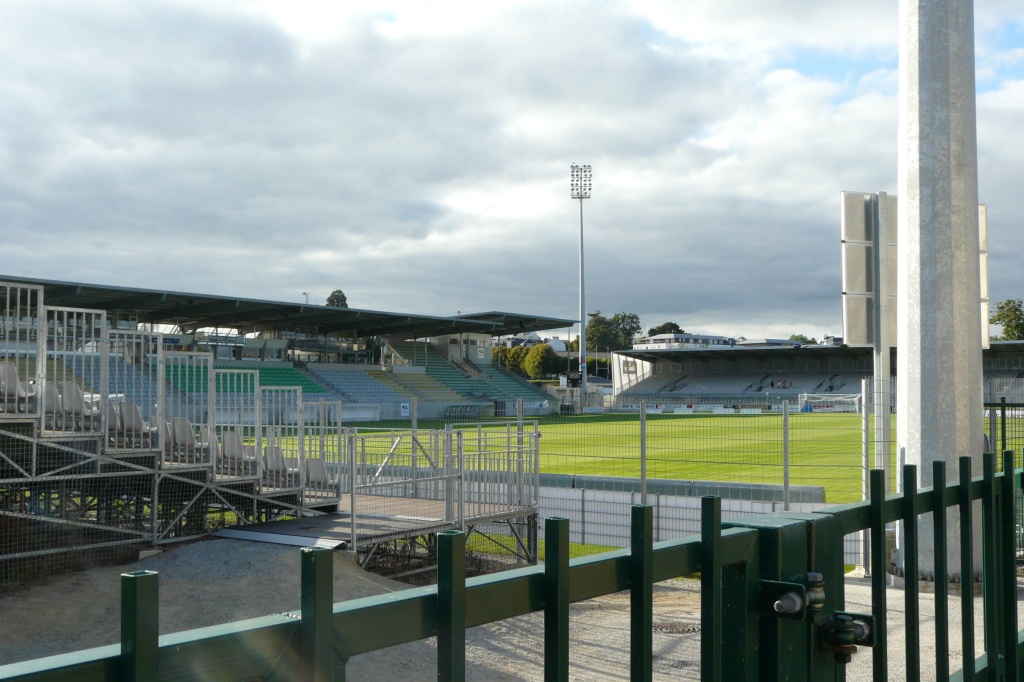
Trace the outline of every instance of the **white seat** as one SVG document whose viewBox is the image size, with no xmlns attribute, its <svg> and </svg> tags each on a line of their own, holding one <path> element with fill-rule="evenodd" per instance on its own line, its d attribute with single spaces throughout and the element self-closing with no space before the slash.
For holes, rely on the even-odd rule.
<svg viewBox="0 0 1024 682">
<path fill-rule="evenodd" d="M 108 399 L 106 402 L 106 408 L 105 412 L 106 418 L 106 432 L 109 445 L 113 447 L 123 447 L 125 444 L 125 437 L 124 430 L 120 415 L 114 403 Z"/>
<path fill-rule="evenodd" d="M 139 406 L 133 402 L 121 402 L 121 413 L 126 439 L 130 439 L 132 446 L 151 447 L 153 440 L 153 434 L 159 431 L 158 427 L 152 426 L 143 420 Z"/>
<path fill-rule="evenodd" d="M 36 388 L 34 384 L 21 382 L 17 367 L 13 361 L 5 360 L 0 362 L 0 411 L 19 411 L 23 412 L 28 410 L 30 399 L 36 396 Z"/>
<path fill-rule="evenodd" d="M 74 381 L 61 382 L 61 403 L 66 425 L 69 418 L 72 428 L 84 431 L 91 431 L 95 429 L 95 419 L 99 414 L 99 407 L 85 404 L 84 397 L 81 389 Z"/>
<path fill-rule="evenodd" d="M 285 458 L 280 447 L 276 446 L 266 446 L 264 452 L 264 466 L 263 477 L 271 486 L 285 488 L 296 487 L 298 483 L 299 470 L 295 458 Z M 292 460 L 295 464 L 290 464 L 288 460 Z"/>
<path fill-rule="evenodd" d="M 164 420 L 163 423 L 164 427 L 162 444 L 164 452 L 164 458 L 169 461 L 174 461 L 175 451 L 177 445 L 174 431 L 170 422 Z"/>
<path fill-rule="evenodd" d="M 209 450 L 211 460 L 216 463 L 220 458 L 220 445 L 216 434 L 209 427 L 204 425 L 200 429 L 199 442 L 201 446 Z"/>
<path fill-rule="evenodd" d="M 209 448 L 209 442 L 201 442 L 196 439 L 194 427 L 188 419 L 183 417 L 174 417 L 171 424 L 173 444 L 172 448 L 177 455 L 179 461 L 194 462 L 198 460 L 205 461 L 205 456 Z"/>
<path fill-rule="evenodd" d="M 310 458 L 305 461 L 305 476 L 304 487 L 308 490 L 325 495 L 340 494 L 340 490 L 337 477 L 332 477 L 329 472 L 323 459 L 321 458 Z"/>
<path fill-rule="evenodd" d="M 252 475 L 256 473 L 257 457 L 244 446 L 240 435 L 237 431 L 233 430 L 223 433 L 222 465 L 224 472 L 233 475 Z"/>
<path fill-rule="evenodd" d="M 44 381 L 43 385 L 42 400 L 42 406 L 44 429 L 51 430 L 64 429 L 64 415 L 61 404 L 61 399 L 56 387 L 52 381 Z"/>
<path fill-rule="evenodd" d="M 222 433 L 223 446 L 219 462 L 219 470 L 226 475 L 239 476 L 245 476 L 254 475 L 257 459 L 254 455 L 248 454 L 240 436 L 237 431 L 232 430 Z"/>
</svg>

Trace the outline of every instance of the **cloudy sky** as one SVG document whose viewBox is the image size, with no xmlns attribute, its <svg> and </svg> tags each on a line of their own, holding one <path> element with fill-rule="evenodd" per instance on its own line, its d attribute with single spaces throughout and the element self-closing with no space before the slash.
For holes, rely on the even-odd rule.
<svg viewBox="0 0 1024 682">
<path fill-rule="evenodd" d="M 333 289 L 343 288 L 352 307 L 443 315 L 494 310 L 577 317 L 579 204 L 569 198 L 569 164 L 593 165 L 593 198 L 585 202 L 587 309 L 638 312 L 645 327 L 671 320 L 691 331 L 748 337 L 841 334 L 838 208 L 840 190 L 896 192 L 898 5 L 897 0 L 761 0 L 574 2 L 404 2 L 4 0 L 0 5 L 0 246 L 2 274 L 295 301 L 322 302 Z M 1021 227 L 1024 219 L 1024 4 L 1020 0 L 976 0 L 980 197 L 989 207 L 991 300 L 1024 297 Z"/>
</svg>

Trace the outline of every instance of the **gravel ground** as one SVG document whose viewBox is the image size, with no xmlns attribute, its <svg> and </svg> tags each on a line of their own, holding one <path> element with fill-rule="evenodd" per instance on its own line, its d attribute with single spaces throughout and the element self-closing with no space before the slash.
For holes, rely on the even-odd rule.
<svg viewBox="0 0 1024 682">
<path fill-rule="evenodd" d="M 294 547 L 226 539 L 211 539 L 178 546 L 129 566 L 101 567 L 55 578 L 0 596 L 0 664 L 116 643 L 119 635 L 120 573 L 138 570 L 154 570 L 160 573 L 160 634 L 299 609 L 299 551 Z M 571 680 L 628 680 L 629 596 L 621 592 L 571 606 Z M 498 682 L 543 679 L 543 615 L 538 613 L 469 630 L 467 634 L 467 678 Z M 679 579 L 656 585 L 654 611 L 654 680 L 699 680 L 699 582 Z M 436 643 L 431 639 L 355 657 L 346 668 L 350 680 L 403 680 L 407 682 L 436 679 Z M 340 552 L 335 558 L 335 602 L 399 590 L 408 586 L 361 571 Z M 903 680 L 903 592 L 890 587 L 889 680 Z M 921 598 L 924 680 L 934 677 L 933 596 L 925 594 Z M 847 611 L 870 612 L 870 587 L 866 579 L 847 579 Z M 856 655 L 847 672 L 851 682 L 871 679 L 871 652 L 866 649 Z M 959 599 L 950 601 L 951 632 L 959 633 Z M 955 634 L 951 654 L 958 670 L 960 654 L 959 636 Z M 980 599 L 976 601 L 977 623 L 981 615 Z"/>
</svg>

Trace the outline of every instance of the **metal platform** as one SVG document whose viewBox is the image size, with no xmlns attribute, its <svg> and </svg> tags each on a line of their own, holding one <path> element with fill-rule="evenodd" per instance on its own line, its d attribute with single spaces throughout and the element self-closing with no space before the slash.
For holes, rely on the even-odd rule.
<svg viewBox="0 0 1024 682">
<path fill-rule="evenodd" d="M 397 538 L 409 538 L 483 523 L 507 521 L 536 513 L 534 508 L 511 509 L 506 505 L 490 504 L 466 504 L 463 511 L 463 521 L 451 520 L 449 505 L 443 500 L 431 500 L 373 495 L 356 495 L 355 547 L 362 547 Z M 339 508 L 344 511 L 295 519 L 234 526 L 215 532 L 216 536 L 262 542 L 309 547 L 350 548 L 353 536 L 351 496 L 345 494 Z"/>
</svg>

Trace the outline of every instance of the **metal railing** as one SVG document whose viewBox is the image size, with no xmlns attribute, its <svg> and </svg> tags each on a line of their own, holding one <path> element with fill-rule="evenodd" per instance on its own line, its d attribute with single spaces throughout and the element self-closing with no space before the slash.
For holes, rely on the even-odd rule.
<svg viewBox="0 0 1024 682">
<path fill-rule="evenodd" d="M 157 637 L 157 575 L 149 572 L 125 574 L 122 579 L 122 644 L 0 667 L 1 680 L 188 680 L 200 669 L 206 679 L 230 680 L 265 679 L 344 680 L 346 661 L 359 654 L 436 636 L 438 679 L 465 679 L 466 628 L 543 611 L 545 680 L 567 680 L 569 672 L 569 604 L 625 590 L 630 590 L 630 679 L 651 680 L 653 583 L 701 572 L 701 680 L 834 680 L 860 646 L 872 647 L 874 680 L 888 680 L 886 525 L 931 514 L 933 520 L 936 608 L 935 679 L 1020 680 L 1022 646 L 1017 620 L 1014 536 L 1015 500 L 1022 476 L 1009 451 L 999 473 L 993 455 L 984 456 L 984 476 L 971 479 L 971 458 L 960 458 L 958 483 L 946 484 L 944 462 L 933 463 L 934 488 L 917 489 L 917 467 L 903 467 L 903 495 L 884 496 L 882 471 L 871 472 L 871 500 L 808 514 L 780 512 L 722 525 L 720 498 L 703 497 L 701 536 L 654 544 L 650 506 L 632 508 L 630 548 L 570 561 L 568 520 L 546 519 L 546 563 L 467 580 L 465 576 L 465 534 L 457 530 L 438 533 L 438 585 L 331 605 L 333 558 L 328 550 L 303 549 L 301 611 Z M 960 671 L 949 674 L 951 633 L 948 626 L 947 516 L 933 511 L 957 509 L 962 542 L 959 574 L 982 576 L 984 652 L 975 651 L 974 595 L 963 590 Z M 844 611 L 843 536 L 869 529 L 872 542 L 872 612 L 855 615 Z M 905 523 L 902 538 L 905 560 L 906 678 L 921 679 L 921 662 L 917 523 Z M 981 538 L 974 532 L 975 506 L 980 506 Z M 981 566 L 974 566 L 973 549 L 982 543 Z"/>
</svg>

